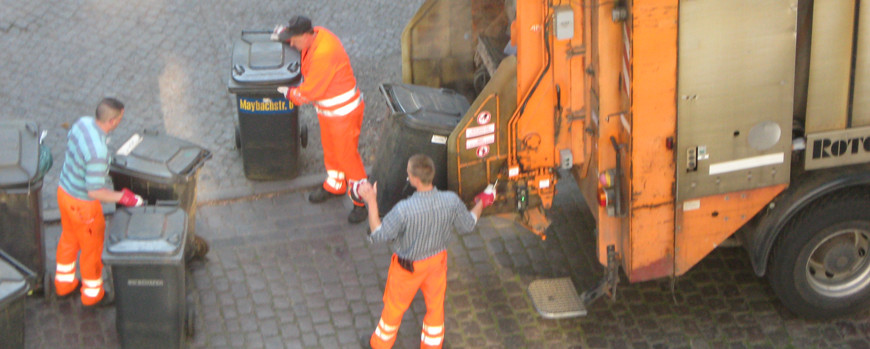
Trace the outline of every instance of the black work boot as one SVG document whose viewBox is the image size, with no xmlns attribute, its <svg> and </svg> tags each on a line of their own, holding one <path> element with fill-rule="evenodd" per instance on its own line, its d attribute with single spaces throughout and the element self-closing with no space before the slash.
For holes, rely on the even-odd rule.
<svg viewBox="0 0 870 349">
<path fill-rule="evenodd" d="M 314 203 L 321 203 L 331 198 L 335 197 L 339 197 L 344 194 L 334 194 L 327 191 L 321 186 L 309 194 L 308 198 L 309 202 Z"/>
<path fill-rule="evenodd" d="M 368 209 L 364 206 L 358 206 L 354 205 L 354 207 L 348 216 L 348 222 L 355 224 L 362 222 L 366 220 L 368 215 Z"/>
</svg>

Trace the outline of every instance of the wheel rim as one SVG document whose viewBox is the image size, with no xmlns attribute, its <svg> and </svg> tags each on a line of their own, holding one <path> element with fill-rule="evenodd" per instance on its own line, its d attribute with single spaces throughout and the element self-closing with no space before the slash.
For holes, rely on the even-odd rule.
<svg viewBox="0 0 870 349">
<path fill-rule="evenodd" d="M 863 229 L 852 228 L 838 230 L 821 241 L 814 247 L 807 262 L 806 271 L 808 283 L 817 292 L 828 297 L 845 297 L 863 290 L 870 282 L 870 257 L 868 253 L 870 249 L 870 232 Z"/>
</svg>

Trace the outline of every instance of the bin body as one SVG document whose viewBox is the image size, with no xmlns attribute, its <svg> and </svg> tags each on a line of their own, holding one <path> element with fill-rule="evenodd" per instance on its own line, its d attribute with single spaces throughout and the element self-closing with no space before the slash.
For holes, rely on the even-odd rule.
<svg viewBox="0 0 870 349">
<path fill-rule="evenodd" d="M 469 103 L 465 97 L 451 90 L 404 84 L 381 84 L 380 89 L 389 107 L 390 112 L 376 152 L 376 162 L 373 166 L 371 181 L 378 181 L 378 205 L 381 215 L 385 215 L 397 202 L 413 193 L 414 189 L 407 183 L 407 161 L 412 155 L 420 153 L 428 155 L 435 163 L 435 176 L 432 183 L 440 190 L 447 190 L 447 139 L 469 107 Z"/>
<path fill-rule="evenodd" d="M 229 92 L 236 94 L 238 118 L 238 140 L 246 178 L 254 180 L 271 180 L 288 179 L 296 176 L 298 165 L 300 132 L 297 107 L 275 89 L 280 86 L 296 86 L 301 80 L 301 62 L 299 52 L 288 45 L 270 40 L 270 31 L 244 31 L 234 45 L 231 71 L 228 83 Z"/>
<path fill-rule="evenodd" d="M 116 211 L 111 222 L 104 247 L 103 261 L 110 268 L 115 292 L 116 325 L 120 343 L 123 348 L 183 348 L 186 341 L 185 332 L 187 312 L 184 250 L 187 239 L 187 214 L 177 206 L 144 206 L 132 208 L 121 208 Z"/>
<path fill-rule="evenodd" d="M 0 257 L 0 340 L 0 347 L 12 349 L 24 348 L 25 332 L 25 296 L 28 290 L 28 286 L 23 276 L 10 264 L 5 260 Z"/>
<path fill-rule="evenodd" d="M 151 206 L 159 201 L 177 201 L 179 206 L 187 213 L 187 255 L 191 257 L 195 230 L 196 196 L 197 175 L 204 162 L 212 156 L 210 152 L 189 142 L 154 132 L 144 132 L 130 137 L 113 155 L 109 173 L 115 189 L 128 188 L 145 199 Z"/>
<path fill-rule="evenodd" d="M 22 121 L 0 121 L 0 248 L 37 274 L 35 288 L 41 290 L 45 267 L 45 250 L 43 246 L 42 201 L 41 191 L 43 184 L 39 167 L 39 149 L 38 128 L 35 123 Z"/>
</svg>

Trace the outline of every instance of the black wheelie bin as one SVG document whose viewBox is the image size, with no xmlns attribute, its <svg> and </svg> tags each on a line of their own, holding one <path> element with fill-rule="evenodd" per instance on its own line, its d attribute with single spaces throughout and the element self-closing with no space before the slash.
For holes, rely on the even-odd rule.
<svg viewBox="0 0 870 349">
<path fill-rule="evenodd" d="M 154 206 L 119 208 L 112 218 L 105 241 L 102 260 L 111 271 L 112 284 L 115 291 L 116 325 L 121 346 L 125 348 L 183 348 L 188 334 L 193 332 L 194 306 L 187 304 L 184 251 L 187 240 L 187 215 L 179 206 L 163 206 L 159 204 Z"/>
<path fill-rule="evenodd" d="M 298 108 L 275 89 L 280 86 L 295 86 L 302 80 L 300 53 L 289 45 L 270 40 L 271 31 L 243 31 L 234 44 L 230 76 L 228 82 L 228 91 L 236 95 L 238 123 L 236 131 L 236 144 L 241 153 L 245 177 L 252 180 L 274 180 L 289 179 L 297 175 L 299 152 L 299 145 L 306 146 L 307 140 L 307 127 L 299 128 Z"/>
<path fill-rule="evenodd" d="M 159 201 L 175 201 L 187 214 L 188 234 L 185 254 L 188 260 L 205 256 L 209 248 L 207 242 L 200 236 L 195 234 L 196 192 L 198 171 L 211 156 L 209 151 L 189 142 L 153 131 L 144 131 L 135 134 L 125 141 L 113 155 L 109 173 L 115 189 L 128 188 L 145 199 L 148 204 L 155 204 Z"/>
<path fill-rule="evenodd" d="M 383 127 L 370 180 L 378 182 L 378 205 L 381 215 L 385 215 L 397 202 L 413 193 L 413 189 L 407 182 L 407 161 L 413 154 L 424 153 L 433 159 L 436 169 L 433 184 L 440 190 L 447 190 L 447 139 L 470 106 L 466 98 L 452 90 L 405 84 L 381 84 L 380 90 L 386 101 L 390 114 Z"/>
<path fill-rule="evenodd" d="M 29 287 L 23 275 L 11 264 L 4 258 L 0 258 L 0 347 L 11 349 L 25 348 L 25 296 L 29 289 Z"/>
<path fill-rule="evenodd" d="M 27 121 L 0 121 L 0 248 L 36 274 L 31 286 L 35 290 L 42 290 L 45 277 L 45 249 L 43 245 L 42 199 L 43 176 L 51 166 L 51 154 L 47 147 L 40 144 L 39 128 L 35 123 Z"/>
</svg>

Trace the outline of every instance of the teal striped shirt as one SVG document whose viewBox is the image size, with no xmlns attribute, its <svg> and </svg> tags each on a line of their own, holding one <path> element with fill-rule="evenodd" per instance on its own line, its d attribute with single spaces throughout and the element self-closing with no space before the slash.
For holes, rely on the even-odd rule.
<svg viewBox="0 0 870 349">
<path fill-rule="evenodd" d="M 78 119 L 68 132 L 68 140 L 64 163 L 61 171 L 59 184 L 67 193 L 79 199 L 88 201 L 94 200 L 88 197 L 88 191 L 98 190 L 106 187 L 106 179 L 109 168 L 109 155 L 107 145 L 107 134 L 97 126 L 95 118 L 86 116 Z"/>
</svg>

